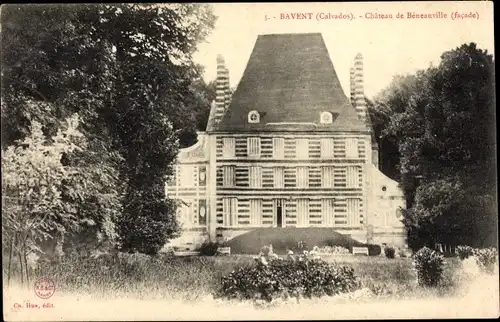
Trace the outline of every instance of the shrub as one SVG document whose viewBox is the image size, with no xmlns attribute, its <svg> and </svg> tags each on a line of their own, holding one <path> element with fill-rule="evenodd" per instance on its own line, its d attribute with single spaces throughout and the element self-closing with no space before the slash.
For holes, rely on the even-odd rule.
<svg viewBox="0 0 500 322">
<path fill-rule="evenodd" d="M 461 260 L 463 260 L 473 255 L 474 251 L 474 250 L 472 247 L 468 246 L 457 246 L 456 251 L 456 252 Z"/>
<path fill-rule="evenodd" d="M 407 251 L 405 249 L 401 248 L 399 248 L 398 251 L 398 256 L 402 258 L 404 258 L 408 257 L 407 255 Z"/>
<path fill-rule="evenodd" d="M 379 256 L 381 253 L 381 247 L 380 245 L 368 244 L 367 243 L 366 247 L 368 247 L 369 256 Z"/>
<path fill-rule="evenodd" d="M 215 242 L 206 241 L 199 246 L 197 250 L 199 251 L 200 255 L 207 256 L 213 256 L 217 254 L 217 251 L 220 245 L 219 243 Z"/>
<path fill-rule="evenodd" d="M 272 245 L 264 245 L 266 246 L 262 246 L 259 253 L 262 257 L 263 256 L 267 257 L 273 254 L 273 250 Z"/>
<path fill-rule="evenodd" d="M 386 257 L 390 259 L 394 259 L 395 257 L 395 250 L 394 248 L 389 246 L 390 247 L 385 247 L 384 249 L 384 253 Z"/>
<path fill-rule="evenodd" d="M 421 286 L 437 286 L 441 279 L 443 274 L 443 256 L 437 252 L 426 247 L 423 247 L 416 253 L 413 260 L 413 264 L 417 273 L 418 284 Z"/>
<path fill-rule="evenodd" d="M 349 267 L 344 267 L 317 259 L 311 259 L 303 256 L 296 260 L 273 259 L 266 264 L 259 262 L 251 266 L 241 267 L 222 278 L 219 289 L 214 293 L 214 297 L 219 298 L 246 300 L 263 300 L 270 302 L 275 299 L 286 299 L 290 297 L 303 297 L 308 298 L 326 296 L 331 296 L 336 294 L 350 292 L 359 288 L 360 284 L 354 275 L 354 270 Z"/>
<path fill-rule="evenodd" d="M 492 248 L 480 249 L 474 249 L 473 254 L 475 257 L 477 264 L 481 270 L 482 271 L 488 273 L 493 273 L 494 271 L 495 265 L 497 261 L 498 252 L 496 248 L 490 247 Z"/>
</svg>

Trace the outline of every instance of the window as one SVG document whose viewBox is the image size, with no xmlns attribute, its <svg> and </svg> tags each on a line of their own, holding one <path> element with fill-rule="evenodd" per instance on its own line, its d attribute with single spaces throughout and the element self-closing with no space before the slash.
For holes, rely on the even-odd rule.
<svg viewBox="0 0 500 322">
<path fill-rule="evenodd" d="M 358 199 L 351 198 L 347 199 L 347 212 L 348 222 L 350 226 L 355 226 L 359 225 L 360 221 L 359 214 L 359 199 Z"/>
<path fill-rule="evenodd" d="M 199 215 L 198 224 L 201 225 L 206 225 L 207 219 L 207 213 L 206 204 L 206 200 L 204 200 L 200 199 L 198 203 L 198 209 Z"/>
<path fill-rule="evenodd" d="M 237 226 L 238 225 L 237 218 L 237 199 L 235 198 L 223 198 L 223 225 L 227 227 L 233 226 Z"/>
<path fill-rule="evenodd" d="M 235 155 L 235 138 L 230 137 L 227 137 L 223 138 L 223 157 L 228 158 L 233 158 Z"/>
<path fill-rule="evenodd" d="M 201 186 L 205 186 L 206 182 L 206 167 L 202 166 L 201 166 L 199 168 L 199 185 Z"/>
<path fill-rule="evenodd" d="M 260 116 L 258 112 L 254 110 L 255 111 L 250 111 L 248 115 L 248 122 L 251 123 L 259 123 L 260 121 Z"/>
<path fill-rule="evenodd" d="M 330 166 L 326 166 L 328 167 L 322 167 L 322 187 L 325 188 L 333 188 L 334 186 L 334 167 Z"/>
<path fill-rule="evenodd" d="M 273 158 L 278 159 L 283 159 L 284 157 L 284 138 L 273 138 Z"/>
<path fill-rule="evenodd" d="M 282 167 L 276 167 L 278 168 L 274 168 L 274 187 L 277 188 L 284 188 L 284 168 Z"/>
<path fill-rule="evenodd" d="M 328 124 L 332 123 L 332 114 L 329 112 L 322 112 L 320 116 L 320 123 L 324 124 Z"/>
<path fill-rule="evenodd" d="M 347 169 L 346 178 L 347 176 L 347 188 L 359 188 L 359 171 L 358 167 L 352 166 L 348 166 Z"/>
<path fill-rule="evenodd" d="M 332 138 L 321 138 L 320 144 L 321 146 L 321 158 L 333 158 L 334 156 L 334 142 Z"/>
<path fill-rule="evenodd" d="M 297 139 L 296 142 L 297 146 L 296 147 L 296 154 L 297 158 L 302 159 L 307 159 L 309 155 L 308 140 L 307 138 L 300 138 L 302 139 Z"/>
<path fill-rule="evenodd" d="M 347 138 L 346 141 L 346 157 L 349 158 L 358 158 L 358 148 L 357 139 L 353 138 Z"/>
<path fill-rule="evenodd" d="M 233 166 L 224 166 L 223 169 L 223 186 L 226 187 L 233 187 L 235 184 L 235 167 Z"/>
<path fill-rule="evenodd" d="M 297 170 L 297 187 L 300 188 L 307 188 L 309 184 L 308 181 L 308 168 L 306 167 L 298 167 Z"/>
<path fill-rule="evenodd" d="M 253 226 L 260 226 L 261 224 L 262 204 L 262 200 L 260 199 L 250 199 L 250 225 Z"/>
<path fill-rule="evenodd" d="M 183 166 L 179 166 L 179 186 L 182 187 L 193 187 L 194 185 L 194 167 L 190 165 L 181 165 Z"/>
<path fill-rule="evenodd" d="M 261 168 L 259 167 L 251 166 L 249 170 L 249 186 L 252 188 L 261 188 L 262 181 Z"/>
<path fill-rule="evenodd" d="M 259 157 L 260 155 L 260 138 L 258 137 L 251 137 L 247 139 L 248 149 L 248 156 L 255 157 Z"/>
<path fill-rule="evenodd" d="M 297 226 L 301 227 L 302 226 L 303 227 L 308 225 L 309 209 L 309 200 L 307 199 L 297 199 Z"/>
<path fill-rule="evenodd" d="M 194 223 L 194 206 L 192 201 L 188 200 L 181 202 L 181 204 L 179 208 L 179 221 L 182 223 L 183 227 L 192 227 Z"/>
<path fill-rule="evenodd" d="M 332 227 L 334 224 L 334 199 L 323 199 L 322 202 L 322 208 L 323 224 L 328 227 Z"/>
</svg>

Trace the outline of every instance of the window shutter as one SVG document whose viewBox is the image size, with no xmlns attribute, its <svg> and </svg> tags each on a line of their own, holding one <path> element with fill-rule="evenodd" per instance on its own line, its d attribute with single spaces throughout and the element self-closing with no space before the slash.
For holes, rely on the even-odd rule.
<svg viewBox="0 0 500 322">
<path fill-rule="evenodd" d="M 262 200 L 260 199 L 250 199 L 250 222 L 251 226 L 259 226 L 261 225 L 262 207 Z"/>
<path fill-rule="evenodd" d="M 300 188 L 307 188 L 308 186 L 308 168 L 306 167 L 298 167 L 297 170 L 297 187 Z"/>
<path fill-rule="evenodd" d="M 233 166 L 224 166 L 223 169 L 223 186 L 226 187 L 233 187 L 235 183 L 235 167 Z"/>
<path fill-rule="evenodd" d="M 359 171 L 358 167 L 352 166 L 348 166 L 346 175 L 347 177 L 347 187 L 350 188 L 358 188 L 359 186 Z"/>
<path fill-rule="evenodd" d="M 358 158 L 358 144 L 357 142 L 358 140 L 354 138 L 347 138 L 346 141 L 346 157 L 349 158 Z"/>
<path fill-rule="evenodd" d="M 299 227 L 303 227 L 308 225 L 309 209 L 309 200 L 307 199 L 298 199 L 297 202 L 297 226 Z"/>
<path fill-rule="evenodd" d="M 235 138 L 231 137 L 224 137 L 223 140 L 223 157 L 227 158 L 231 158 L 235 157 Z"/>
<path fill-rule="evenodd" d="M 250 137 L 247 139 L 248 151 L 248 156 L 257 157 L 261 156 L 260 155 L 260 138 L 258 137 Z"/>
<path fill-rule="evenodd" d="M 328 227 L 333 227 L 334 225 L 334 199 L 322 199 L 322 208 L 323 224 Z"/>
<path fill-rule="evenodd" d="M 276 167 L 278 168 L 274 168 L 274 187 L 277 188 L 284 188 L 284 168 L 282 167 Z"/>
<path fill-rule="evenodd" d="M 261 188 L 262 184 L 261 168 L 259 167 L 253 166 L 249 168 L 249 186 L 252 188 Z"/>
<path fill-rule="evenodd" d="M 310 156 L 309 155 L 308 138 L 301 138 L 296 140 L 297 148 L 296 153 L 296 157 L 299 159 L 306 159 Z"/>
<path fill-rule="evenodd" d="M 332 138 L 321 138 L 321 157 L 324 158 L 333 158 L 334 154 L 334 142 Z"/>
<path fill-rule="evenodd" d="M 227 227 L 234 227 L 238 225 L 237 218 L 237 199 L 235 198 L 223 198 L 223 225 Z"/>
<path fill-rule="evenodd" d="M 355 226 L 359 225 L 360 221 L 359 214 L 359 199 L 358 199 L 351 198 L 347 199 L 347 216 L 348 222 L 350 226 Z"/>
<path fill-rule="evenodd" d="M 333 188 L 334 186 L 334 168 L 330 166 L 326 166 L 328 167 L 322 167 L 322 187 L 325 188 Z"/>
<path fill-rule="evenodd" d="M 278 159 L 283 159 L 284 157 L 284 138 L 273 138 L 273 158 Z"/>
</svg>

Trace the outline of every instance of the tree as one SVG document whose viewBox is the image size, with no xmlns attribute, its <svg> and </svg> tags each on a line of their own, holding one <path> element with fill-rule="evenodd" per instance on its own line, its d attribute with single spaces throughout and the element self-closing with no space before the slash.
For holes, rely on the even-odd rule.
<svg viewBox="0 0 500 322">
<path fill-rule="evenodd" d="M 191 59 L 198 42 L 202 40 L 213 26 L 214 17 L 209 6 L 199 4 L 173 5 L 141 4 L 104 4 L 100 5 L 9 5 L 2 8 L 2 41 L 4 45 L 2 59 L 2 122 L 9 130 L 3 131 L 2 149 L 29 135 L 32 122 L 39 122 L 46 137 L 52 137 L 65 118 L 77 112 L 82 121 L 79 128 L 88 142 L 86 150 L 65 155 L 65 163 L 86 166 L 89 178 L 97 174 L 97 168 L 106 169 L 110 180 L 102 189 L 115 195 L 125 196 L 119 202 L 120 215 L 117 220 L 123 250 L 136 250 L 150 253 L 158 250 L 177 229 L 174 203 L 164 198 L 164 185 L 176 157 L 180 137 L 187 131 L 195 132 L 195 119 L 190 102 L 195 93 L 191 84 L 199 72 Z M 78 202 L 81 211 L 100 212 L 100 207 L 90 208 L 91 199 L 68 193 L 66 202 L 73 203 Z M 132 248 L 131 233 L 127 227 L 134 227 L 136 235 L 143 231 L 142 238 L 151 240 L 153 247 Z M 68 187 L 77 186 L 79 180 L 65 181 Z M 29 99 L 42 104 L 25 105 Z"/>
<path fill-rule="evenodd" d="M 195 5 L 178 5 L 160 8 L 155 5 L 118 5 L 106 6 L 103 10 L 104 24 L 100 27 L 116 50 L 115 60 L 118 67 L 113 90 L 116 105 L 111 113 L 112 125 L 119 141 L 119 149 L 125 160 L 126 166 L 123 172 L 128 184 L 123 213 L 118 223 L 122 251 L 141 251 L 148 254 L 156 254 L 170 237 L 174 236 L 180 228 L 176 220 L 174 203 L 165 198 L 164 189 L 167 177 L 172 174 L 172 165 L 175 160 L 179 146 L 179 136 L 187 129 L 194 129 L 194 113 L 189 111 L 189 103 L 192 99 L 191 81 L 199 75 L 199 71 L 192 62 L 192 56 L 199 40 L 206 36 L 206 32 L 213 24 L 214 17 L 207 6 L 194 4 Z"/>
<path fill-rule="evenodd" d="M 84 151 L 86 143 L 85 139 L 77 129 L 79 121 L 77 115 L 67 120 L 66 126 L 58 131 L 49 141 L 44 135 L 40 123 L 34 122 L 30 130 L 31 134 L 16 146 L 10 145 L 2 155 L 2 164 L 4 172 L 2 190 L 3 245 L 8 246 L 9 262 L 8 278 L 10 278 L 10 268 L 13 253 L 18 255 L 22 275 L 29 279 L 27 268 L 27 256 L 31 253 L 41 254 L 47 250 L 42 247 L 46 242 L 61 246 L 66 238 L 85 230 L 90 230 L 93 239 L 111 239 L 115 237 L 113 219 L 109 216 L 113 212 L 103 208 L 108 207 L 112 209 L 117 196 L 112 193 L 107 195 L 96 195 L 103 190 L 99 184 L 106 185 L 105 179 L 85 176 L 91 174 L 77 165 L 63 165 L 64 155 L 73 151 Z M 86 211 L 74 200 L 92 198 L 93 204 L 86 204 L 87 207 L 98 207 L 100 211 Z M 68 182 L 76 181 L 82 185 L 68 185 Z M 92 230 L 96 225 L 102 229 Z"/>
<path fill-rule="evenodd" d="M 492 223 L 496 222 L 495 215 L 492 211 L 496 198 L 495 178 L 494 69 L 493 57 L 472 43 L 444 53 L 438 66 L 422 71 L 404 81 L 407 85 L 403 95 L 396 89 L 386 91 L 389 95 L 385 100 L 391 102 L 393 112 L 382 135 L 396 138 L 400 156 L 399 169 L 409 208 L 405 216 L 405 222 L 410 232 L 411 243 L 418 244 L 426 243 L 431 246 L 436 242 L 471 244 L 478 242 L 478 234 L 489 231 Z M 482 239 L 480 243 L 491 243 L 496 241 Z"/>
<path fill-rule="evenodd" d="M 396 75 L 388 87 L 383 90 L 375 97 L 373 102 L 368 100 L 367 103 L 369 113 L 373 124 L 375 136 L 379 145 L 380 165 L 379 165 L 382 172 L 394 180 L 401 180 L 399 170 L 399 159 L 398 140 L 395 136 L 388 133 L 386 129 L 391 119 L 391 114 L 404 112 L 409 99 L 415 90 L 416 82 L 416 75 Z"/>
</svg>

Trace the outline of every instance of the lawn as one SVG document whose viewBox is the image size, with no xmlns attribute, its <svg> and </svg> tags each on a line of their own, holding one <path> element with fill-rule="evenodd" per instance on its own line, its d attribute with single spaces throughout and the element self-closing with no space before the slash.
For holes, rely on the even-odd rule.
<svg viewBox="0 0 500 322">
<path fill-rule="evenodd" d="M 41 315 L 30 315 L 28 310 L 9 313 L 8 320 L 32 320 L 36 318 L 48 320 L 60 319 L 95 320 L 134 320 L 211 319 L 232 320 L 236 319 L 321 318 L 412 317 L 430 318 L 471 315 L 490 316 L 497 314 L 494 307 L 495 297 L 489 296 L 486 288 L 499 284 L 490 280 L 499 278 L 495 275 L 482 284 L 474 284 L 481 293 L 481 297 L 477 298 L 478 290 L 471 292 L 475 296 L 456 298 L 456 293 L 460 288 L 454 273 L 460 270 L 461 264 L 457 259 L 446 259 L 444 284 L 434 289 L 423 289 L 416 286 L 411 260 L 407 258 L 388 259 L 384 257 L 346 256 L 331 256 L 323 259 L 352 267 L 364 286 L 370 289 L 372 294 L 368 299 L 323 298 L 312 300 L 302 300 L 298 303 L 289 303 L 279 307 L 258 310 L 250 303 L 221 302 L 212 299 L 211 295 L 222 277 L 241 265 L 255 265 L 252 256 L 241 255 L 206 257 L 173 258 L 164 256 L 155 258 L 141 255 L 122 255 L 114 263 L 92 260 L 67 260 L 59 264 L 41 266 L 34 273 L 32 279 L 43 276 L 53 279 L 56 284 L 56 293 L 48 302 L 55 304 L 57 309 L 39 311 Z M 41 305 L 46 302 L 36 298 L 31 285 L 20 287 L 16 285 L 4 290 L 5 294 L 4 306 L 8 309 L 17 301 L 30 301 Z"/>
<path fill-rule="evenodd" d="M 162 256 L 154 258 L 138 254 L 121 256 L 113 262 L 92 259 L 76 260 L 67 260 L 55 265 L 46 264 L 41 266 L 34 272 L 34 278 L 46 276 L 55 280 L 59 291 L 86 294 L 93 294 L 98 297 L 108 297 L 114 294 L 129 295 L 143 299 L 151 298 L 160 299 L 176 299 L 194 300 L 210 295 L 217 287 L 222 276 L 226 275 L 236 268 L 245 265 L 253 265 L 254 261 L 253 257 L 248 255 L 179 257 Z M 355 274 L 364 285 L 380 295 L 386 295 L 411 296 L 413 291 L 417 290 L 415 283 L 416 277 L 412 269 L 412 264 L 410 258 L 401 258 L 389 259 L 379 256 L 330 256 L 323 259 L 330 262 L 334 261 L 341 265 L 351 266 L 354 270 Z M 445 278 L 442 290 L 448 293 L 452 274 L 457 264 L 456 259 L 448 259 L 450 269 L 446 270 L 449 274 Z"/>
</svg>

